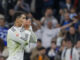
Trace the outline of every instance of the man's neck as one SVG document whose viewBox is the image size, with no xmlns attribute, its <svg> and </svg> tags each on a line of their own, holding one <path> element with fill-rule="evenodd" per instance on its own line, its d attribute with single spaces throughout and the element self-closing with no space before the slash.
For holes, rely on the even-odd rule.
<svg viewBox="0 0 80 60">
<path fill-rule="evenodd" d="M 73 47 L 67 47 L 67 49 L 71 49 Z"/>
<path fill-rule="evenodd" d="M 25 26 L 25 29 L 28 30 L 29 30 L 29 27 L 31 26 Z"/>
</svg>

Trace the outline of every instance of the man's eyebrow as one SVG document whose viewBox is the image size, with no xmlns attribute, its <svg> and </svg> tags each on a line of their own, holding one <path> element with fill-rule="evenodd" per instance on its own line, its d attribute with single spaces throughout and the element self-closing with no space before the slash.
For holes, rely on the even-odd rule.
<svg viewBox="0 0 80 60">
<path fill-rule="evenodd" d="M 22 17 L 25 18 L 27 17 Z"/>
</svg>

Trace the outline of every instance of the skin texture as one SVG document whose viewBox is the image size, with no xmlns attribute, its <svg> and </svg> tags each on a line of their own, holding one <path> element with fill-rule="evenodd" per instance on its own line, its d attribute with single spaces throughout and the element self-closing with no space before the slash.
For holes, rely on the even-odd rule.
<svg viewBox="0 0 80 60">
<path fill-rule="evenodd" d="M 15 25 L 15 26 L 20 27 L 23 25 L 25 29 L 29 29 L 30 25 L 31 25 L 31 21 L 29 20 L 30 19 L 26 20 L 26 15 L 24 14 L 22 14 L 21 17 L 16 18 Z"/>
</svg>

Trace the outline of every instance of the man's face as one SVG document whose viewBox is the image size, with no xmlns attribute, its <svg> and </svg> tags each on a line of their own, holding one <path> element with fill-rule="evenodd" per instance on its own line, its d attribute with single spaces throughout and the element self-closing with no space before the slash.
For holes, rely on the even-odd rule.
<svg viewBox="0 0 80 60">
<path fill-rule="evenodd" d="M 67 48 L 71 48 L 72 46 L 72 45 L 71 41 L 67 41 Z"/>
<path fill-rule="evenodd" d="M 15 12 L 13 9 L 10 9 L 9 12 L 10 16 L 13 16 Z"/>
<path fill-rule="evenodd" d="M 52 43 L 51 46 L 51 48 L 55 49 L 56 48 L 56 44 L 54 43 Z"/>
<path fill-rule="evenodd" d="M 52 15 L 53 12 L 52 9 L 47 9 L 45 15 L 47 17 L 53 16 Z"/>
<path fill-rule="evenodd" d="M 77 44 L 77 48 L 80 48 L 80 41 L 78 41 Z"/>
<path fill-rule="evenodd" d="M 65 20 L 70 20 L 69 13 L 65 13 L 65 14 L 64 17 L 65 15 Z"/>
<path fill-rule="evenodd" d="M 23 13 L 20 17 L 16 18 L 16 25 L 18 26 L 22 26 L 23 23 L 26 19 L 26 17 Z"/>
<path fill-rule="evenodd" d="M 52 21 L 48 22 L 48 28 L 52 28 L 52 22 L 50 22 Z"/>
<path fill-rule="evenodd" d="M 74 27 L 70 27 L 70 31 L 69 29 L 70 34 L 73 34 L 71 35 L 75 34 L 75 28 Z"/>
<path fill-rule="evenodd" d="M 66 42 L 64 41 L 62 41 L 62 46 L 66 46 Z"/>
<path fill-rule="evenodd" d="M 31 21 L 28 19 L 27 21 L 26 16 L 25 14 L 22 14 L 20 18 L 19 17 L 19 22 L 22 26 L 22 24 L 25 25 L 30 26 L 31 25 Z"/>
<path fill-rule="evenodd" d="M 31 24 L 31 20 L 30 19 L 26 19 L 26 15 L 23 14 L 23 16 L 22 14 L 20 19 L 23 21 L 23 25 L 26 26 L 24 25 L 30 26 Z"/>
<path fill-rule="evenodd" d="M 5 25 L 5 21 L 0 19 L 0 26 L 4 27 L 3 26 Z"/>
<path fill-rule="evenodd" d="M 71 3 L 71 0 L 66 0 L 66 3 Z"/>
<path fill-rule="evenodd" d="M 72 8 L 70 12 L 73 13 L 75 13 L 75 9 Z"/>
<path fill-rule="evenodd" d="M 44 49 L 39 52 L 43 55 L 45 55 L 46 51 L 45 49 Z"/>
<path fill-rule="evenodd" d="M 41 47 L 41 42 L 37 42 L 37 47 Z"/>
</svg>

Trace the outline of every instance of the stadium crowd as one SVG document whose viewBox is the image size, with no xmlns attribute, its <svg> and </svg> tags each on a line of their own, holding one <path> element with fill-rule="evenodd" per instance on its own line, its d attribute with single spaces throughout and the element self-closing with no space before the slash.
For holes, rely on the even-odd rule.
<svg viewBox="0 0 80 60">
<path fill-rule="evenodd" d="M 24 60 L 80 60 L 80 0 L 0 0 L 0 60 L 5 60 L 8 56 L 9 52 L 8 54 L 7 43 L 7 32 L 10 27 L 14 25 L 14 23 L 13 16 L 16 11 L 22 11 L 26 13 L 26 17 L 27 16 L 32 19 L 32 26 L 33 30 L 35 33 L 37 37 L 37 43 L 36 43 L 34 48 L 32 48 L 28 53 L 24 52 Z"/>
</svg>

